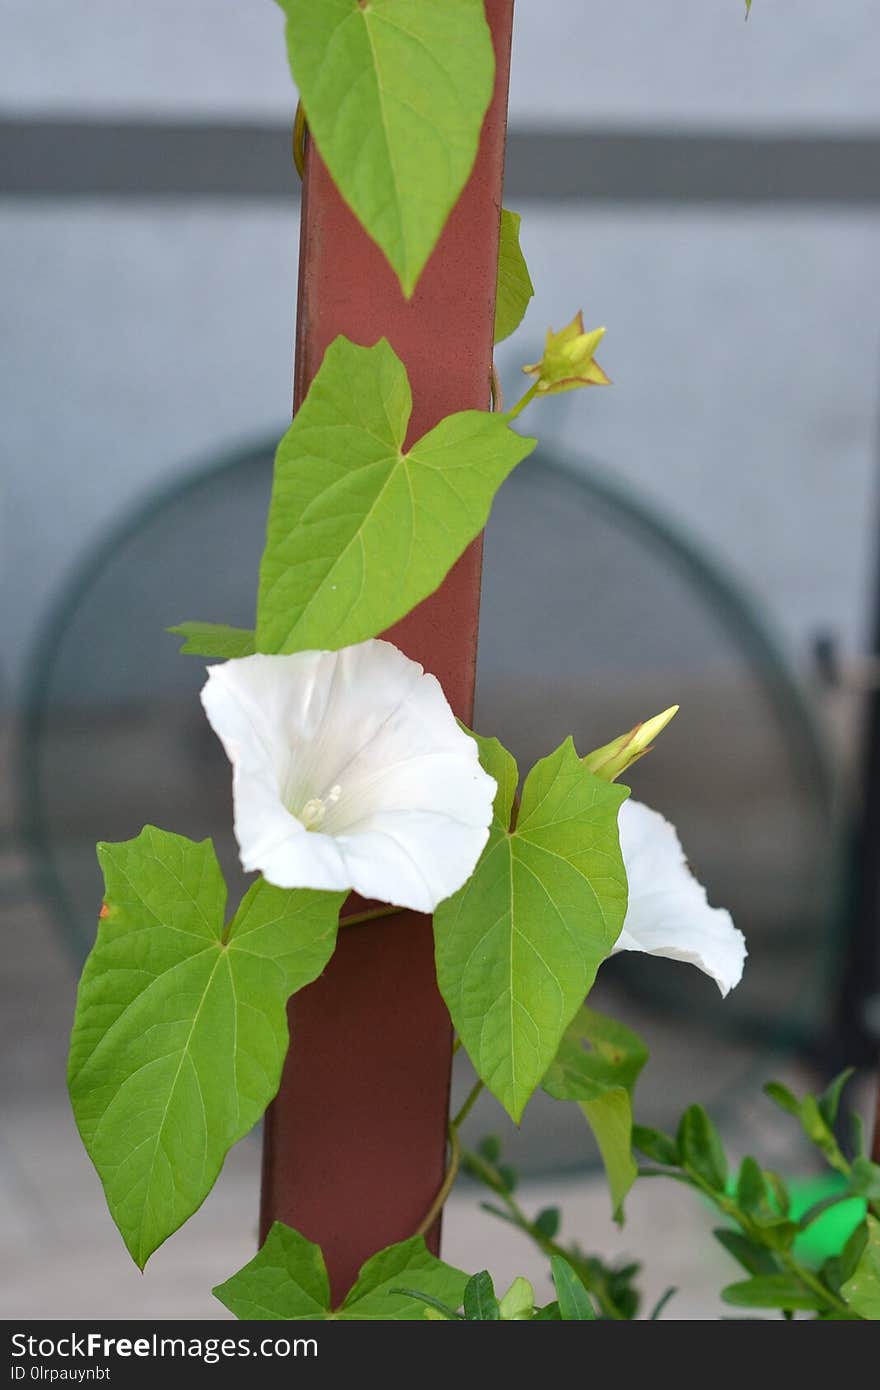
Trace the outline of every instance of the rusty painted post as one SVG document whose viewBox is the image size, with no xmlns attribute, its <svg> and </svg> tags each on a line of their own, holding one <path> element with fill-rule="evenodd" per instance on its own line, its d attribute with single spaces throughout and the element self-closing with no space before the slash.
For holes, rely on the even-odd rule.
<svg viewBox="0 0 880 1390">
<path fill-rule="evenodd" d="M 323 1246 L 336 1297 L 347 1291 L 365 1257 L 413 1233 L 440 1186 L 444 1170 L 451 1056 L 451 1025 L 436 987 L 430 919 L 408 912 L 341 932 L 337 950 L 323 976 L 290 1002 L 291 1044 L 278 1097 L 266 1115 L 261 1226 L 280 1218 Z M 393 272 L 342 201 L 313 145 L 307 152 L 302 210 L 294 404 L 301 402 L 329 344 L 339 334 L 366 346 L 385 336 L 408 368 L 414 404 L 408 440 L 413 441 L 451 412 L 488 405 L 513 0 L 486 0 L 496 55 L 496 84 L 472 175 L 410 302 L 404 300 Z M 474 689 L 481 561 L 480 540 L 462 556 L 439 591 L 394 628 L 389 637 L 437 676 L 458 716 L 470 720 Z M 439 1241 L 439 1222 L 428 1238 L 435 1250 Z"/>
</svg>

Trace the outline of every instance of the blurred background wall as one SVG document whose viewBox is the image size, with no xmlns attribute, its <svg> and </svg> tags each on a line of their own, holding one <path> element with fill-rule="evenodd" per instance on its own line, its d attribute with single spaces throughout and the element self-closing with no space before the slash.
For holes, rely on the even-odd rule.
<svg viewBox="0 0 880 1390">
<path fill-rule="evenodd" d="M 605 358 L 617 389 L 545 415 L 541 428 L 584 450 L 684 521 L 740 573 L 800 657 L 816 626 L 832 626 L 851 644 L 862 638 L 874 497 L 877 360 L 877 190 L 867 175 L 880 151 L 880 93 L 875 9 L 867 0 L 764 0 L 745 24 L 737 0 L 684 0 L 669 9 L 629 0 L 596 8 L 571 0 L 521 0 L 511 96 L 512 148 L 508 202 L 524 213 L 524 240 L 538 292 L 526 327 L 500 357 L 506 370 L 532 358 L 538 335 L 583 304 L 589 320 L 610 326 Z M 281 44 L 281 16 L 268 0 L 155 0 L 147 7 L 130 0 L 2 0 L 2 402 L 4 465 L 3 591 L 9 596 L 0 666 L 6 699 L 16 687 L 29 639 L 67 565 L 134 499 L 236 440 L 280 426 L 288 410 L 297 241 L 297 185 L 282 151 L 295 103 Z"/>
<path fill-rule="evenodd" d="M 856 802 L 843 774 L 856 764 L 865 690 L 822 690 L 813 657 L 817 634 L 831 634 L 848 663 L 869 641 L 876 555 L 880 185 L 880 25 L 870 0 L 756 0 L 747 24 L 738 0 L 621 1 L 598 7 L 579 0 L 518 0 L 505 203 L 523 215 L 523 243 L 537 292 L 525 324 L 497 355 L 507 394 L 519 393 L 518 369 L 577 308 L 609 330 L 601 357 L 615 388 L 557 398 L 532 418 L 543 447 L 502 492 L 487 547 L 479 706 L 484 724 L 533 757 L 573 727 L 584 748 L 676 699 L 685 707 L 654 758 L 640 765 L 636 791 L 674 817 L 713 900 L 731 905 L 752 946 L 746 982 L 722 1015 L 708 982 L 671 963 L 613 963 L 599 998 L 647 1034 L 656 1058 L 655 1082 L 643 1088 L 642 1119 L 667 1125 L 690 1098 L 719 1106 L 735 1146 L 778 1141 L 752 1100 L 772 1061 L 795 1079 L 812 1067 L 847 944 L 847 892 L 860 871 L 849 847 Z M 298 183 L 289 155 L 295 99 L 284 57 L 281 14 L 269 0 L 0 0 L 0 344 L 2 644 L 5 973 L 0 1030 L 10 1120 L 0 1141 L 0 1214 L 20 1243 L 10 1294 L 28 1314 L 47 1273 L 36 1248 L 51 1235 L 58 1257 L 56 1315 L 74 1315 L 89 1289 L 135 1296 L 63 1098 L 63 1062 L 78 958 L 90 941 L 99 894 L 93 840 L 124 837 L 150 817 L 190 834 L 216 833 L 229 871 L 228 769 L 199 721 L 198 664 L 180 661 L 161 627 L 183 617 L 248 622 L 269 474 L 266 446 L 289 418 L 298 243 Z M 214 1310 L 193 1272 L 222 1278 L 251 1249 L 257 1143 L 235 1153 L 201 1222 L 195 1255 L 185 1235 L 160 1254 L 166 1284 L 143 1293 L 145 1312 Z M 581 1169 L 596 1156 L 545 1107 L 537 1128 L 507 1138 L 525 1167 Z M 680 1315 L 711 1316 L 682 1234 L 678 1270 L 659 1223 L 654 1250 L 668 1282 L 691 1283 Z M 619 1250 L 598 1186 L 580 1189 L 595 1240 Z M 450 1219 L 451 1256 L 467 1264 L 468 1213 Z M 219 465 L 241 447 L 252 461 L 229 473 Z M 192 483 L 193 490 L 154 514 L 155 501 Z M 476 1132 L 499 1126 L 485 1106 Z"/>
</svg>

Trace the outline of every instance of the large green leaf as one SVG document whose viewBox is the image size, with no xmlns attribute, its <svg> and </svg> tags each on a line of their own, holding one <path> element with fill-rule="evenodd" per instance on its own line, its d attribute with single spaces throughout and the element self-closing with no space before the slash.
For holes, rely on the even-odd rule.
<svg viewBox="0 0 880 1390">
<path fill-rule="evenodd" d="M 310 132 L 342 196 L 390 262 L 409 297 L 471 172 L 493 87 L 495 55 L 481 0 L 319 0 L 278 0 L 287 17 L 288 60 L 306 112 Z"/>
<path fill-rule="evenodd" d="M 110 1210 L 136 1263 L 142 1267 L 153 1251 L 197 1209 L 213 1185 L 228 1149 L 254 1125 L 277 1090 L 288 1040 L 286 1003 L 289 996 L 318 975 L 333 951 L 343 894 L 277 889 L 260 880 L 248 891 L 230 925 L 224 928 L 226 887 L 210 841 L 198 843 L 148 826 L 134 840 L 97 847 L 107 889 L 96 942 L 80 982 L 69 1060 L 69 1089 L 80 1134 L 102 1180 Z"/>
<path fill-rule="evenodd" d="M 855 1271 L 844 1284 L 841 1291 L 849 1306 L 863 1318 L 869 1320 L 880 1320 L 880 1220 L 869 1215 L 867 1219 L 868 1237 Z"/>
<path fill-rule="evenodd" d="M 498 343 L 511 335 L 522 321 L 530 300 L 534 294 L 534 289 L 519 241 L 521 219 L 519 215 L 502 208 L 501 214 L 498 270 L 496 296 L 494 332 L 494 342 Z"/>
<path fill-rule="evenodd" d="M 568 1027 L 556 1056 L 543 1081 L 543 1089 L 557 1099 L 576 1102 L 593 1130 L 606 1170 L 615 1215 L 621 1214 L 623 1202 L 637 1175 L 637 1167 L 632 1154 L 632 1094 L 637 1079 L 648 1057 L 648 1051 L 641 1039 L 625 1026 L 587 1007 L 582 1007 Z"/>
<path fill-rule="evenodd" d="M 468 1276 L 431 1255 L 420 1236 L 389 1247 L 370 1258 L 361 1269 L 357 1280 L 340 1307 L 332 1310 L 328 1275 L 320 1248 L 284 1224 L 275 1222 L 258 1254 L 231 1278 L 213 1290 L 216 1297 L 241 1320 L 423 1320 L 423 1305 L 415 1298 L 401 1291 L 401 1283 L 457 1309 L 461 1303 Z"/>
<path fill-rule="evenodd" d="M 485 525 L 495 492 L 511 471 L 534 448 L 535 441 L 516 434 L 501 415 L 471 410 L 447 417 L 405 453 L 403 445 L 411 410 L 411 395 L 405 368 L 385 339 L 368 349 L 338 337 L 330 346 L 299 413 L 279 446 L 259 588 L 257 646 L 264 653 L 339 648 L 372 637 L 398 620 L 441 583 L 451 565 Z"/>
<path fill-rule="evenodd" d="M 619 846 L 617 815 L 628 789 L 602 781 L 584 768 L 569 738 L 558 750 L 537 764 L 526 779 L 516 829 L 507 830 L 516 780 L 514 759 L 494 741 L 480 740 L 481 762 L 500 784 L 489 841 L 470 881 L 437 908 L 434 919 L 438 981 L 455 1025 L 479 1075 L 516 1121 L 545 1075 L 568 1027 L 620 932 L 626 908 L 626 879 Z"/>
</svg>

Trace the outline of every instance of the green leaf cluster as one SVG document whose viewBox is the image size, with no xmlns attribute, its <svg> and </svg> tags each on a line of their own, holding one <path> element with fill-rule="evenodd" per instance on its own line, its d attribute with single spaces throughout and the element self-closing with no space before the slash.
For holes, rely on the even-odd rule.
<svg viewBox="0 0 880 1390">
<path fill-rule="evenodd" d="M 419 1300 L 400 1288 L 401 1283 L 416 1282 L 427 1296 L 444 1304 L 460 1305 L 468 1281 L 467 1275 L 431 1255 L 420 1236 L 388 1247 L 365 1261 L 356 1281 L 339 1307 L 332 1308 L 329 1279 L 321 1248 L 281 1222 L 275 1222 L 258 1254 L 232 1277 L 212 1290 L 217 1298 L 241 1320 L 301 1320 L 380 1321 L 421 1320 L 424 1312 Z"/>
<path fill-rule="evenodd" d="M 776 1172 L 762 1168 L 754 1157 L 747 1156 L 732 1179 L 720 1135 L 704 1109 L 693 1105 L 683 1114 L 675 1138 L 636 1124 L 633 1129 L 634 1146 L 660 1167 L 640 1170 L 647 1176 L 665 1175 L 686 1183 L 711 1201 L 730 1223 L 714 1231 L 715 1237 L 750 1276 L 727 1286 L 721 1295 L 731 1306 L 778 1310 L 789 1318 L 798 1312 L 810 1312 L 823 1321 L 880 1317 L 880 1263 L 878 1259 L 878 1219 L 880 1215 L 880 1167 L 865 1154 L 861 1121 L 854 1126 L 855 1153 L 852 1159 L 846 1158 L 835 1134 L 842 1091 L 851 1073 L 846 1070 L 820 1095 L 797 1098 L 789 1089 L 773 1081 L 764 1090 L 779 1107 L 797 1119 L 826 1162 L 842 1179 L 835 1192 L 796 1216 L 786 1181 Z M 863 1196 L 868 1212 L 852 1232 L 842 1251 L 814 1268 L 803 1261 L 796 1247 L 797 1240 L 830 1206 Z"/>
<path fill-rule="evenodd" d="M 629 1261 L 619 1264 L 609 1264 L 599 1257 L 585 1252 L 577 1243 L 562 1244 L 558 1238 L 562 1221 L 560 1210 L 556 1207 L 544 1208 L 532 1218 L 527 1214 L 515 1196 L 519 1181 L 515 1170 L 502 1160 L 501 1145 L 497 1138 L 490 1135 L 481 1141 L 475 1151 L 465 1150 L 462 1156 L 462 1169 L 492 1193 L 492 1201 L 481 1203 L 483 1210 L 515 1227 L 535 1245 L 550 1261 L 561 1260 L 571 1268 L 598 1308 L 600 1320 L 628 1320 L 637 1318 L 641 1300 L 634 1281 L 640 1270 L 639 1264 Z"/>
</svg>

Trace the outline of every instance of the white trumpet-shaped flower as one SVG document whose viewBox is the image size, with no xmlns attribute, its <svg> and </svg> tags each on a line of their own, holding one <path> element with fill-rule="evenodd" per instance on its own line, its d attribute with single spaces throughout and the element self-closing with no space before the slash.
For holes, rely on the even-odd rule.
<svg viewBox="0 0 880 1390">
<path fill-rule="evenodd" d="M 259 870 L 268 881 L 280 887 L 356 891 L 365 897 L 429 913 L 468 880 L 487 841 L 496 783 L 480 766 L 475 742 L 459 728 L 436 678 L 384 640 L 370 640 L 339 651 L 250 656 L 211 667 L 200 698 L 233 766 L 234 827 L 245 871 Z"/>
<path fill-rule="evenodd" d="M 675 828 L 659 813 L 638 802 L 628 800 L 622 805 L 619 817 L 620 842 L 629 886 L 628 906 L 623 929 L 613 951 L 632 950 L 692 963 L 716 981 L 723 996 L 741 981 L 746 953 L 744 934 L 734 927 L 729 911 L 709 906 L 706 891 L 691 873 Z"/>
</svg>

